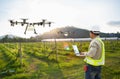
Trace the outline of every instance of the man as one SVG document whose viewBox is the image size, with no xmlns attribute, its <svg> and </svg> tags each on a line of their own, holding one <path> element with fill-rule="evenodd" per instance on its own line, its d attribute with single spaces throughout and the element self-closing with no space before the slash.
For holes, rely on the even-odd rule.
<svg viewBox="0 0 120 79">
<path fill-rule="evenodd" d="M 86 64 L 84 67 L 85 73 L 85 79 L 101 79 L 101 66 L 104 65 L 105 59 L 105 53 L 104 44 L 100 38 L 99 33 L 100 33 L 99 29 L 95 28 L 93 28 L 90 32 L 90 36 L 92 39 L 91 43 L 90 43 L 88 52 L 83 52 L 85 56 L 85 59 L 84 60 Z"/>
</svg>

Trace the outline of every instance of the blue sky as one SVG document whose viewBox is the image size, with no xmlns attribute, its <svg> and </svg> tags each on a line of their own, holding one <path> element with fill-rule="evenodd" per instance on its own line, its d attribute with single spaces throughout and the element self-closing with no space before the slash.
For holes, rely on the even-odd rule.
<svg viewBox="0 0 120 79">
<path fill-rule="evenodd" d="M 43 28 L 44 27 L 36 27 L 38 32 L 41 34 L 42 33 L 46 31 L 48 31 L 48 29 L 51 29 L 59 27 L 68 26 L 73 26 L 81 28 L 90 30 L 92 26 L 97 25 L 101 28 L 100 29 L 101 32 L 110 33 L 115 32 L 113 33 L 120 32 L 120 8 L 120 0 L 0 0 L 0 27 L 1 27 L 0 31 L 0 35 L 8 34 L 12 34 L 20 36 L 23 36 L 28 37 L 25 34 L 24 36 L 24 31 L 25 27 L 18 26 L 18 25 L 14 27 L 11 27 L 8 21 L 10 19 L 20 20 L 20 18 L 29 18 L 28 22 L 29 21 L 33 22 L 34 21 L 41 21 L 41 19 L 46 19 L 55 22 L 52 26 L 51 28 L 47 27 Z M 29 33 L 31 34 L 28 34 L 29 37 L 30 36 L 35 34 Z"/>
</svg>

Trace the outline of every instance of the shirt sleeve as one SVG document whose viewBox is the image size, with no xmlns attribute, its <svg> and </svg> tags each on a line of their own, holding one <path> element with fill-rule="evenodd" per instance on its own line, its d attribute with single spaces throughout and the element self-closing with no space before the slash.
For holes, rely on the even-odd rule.
<svg viewBox="0 0 120 79">
<path fill-rule="evenodd" d="M 86 56 L 93 57 L 95 56 L 97 49 L 97 45 L 98 47 L 97 43 L 94 42 L 90 44 L 89 50 L 86 54 Z"/>
</svg>

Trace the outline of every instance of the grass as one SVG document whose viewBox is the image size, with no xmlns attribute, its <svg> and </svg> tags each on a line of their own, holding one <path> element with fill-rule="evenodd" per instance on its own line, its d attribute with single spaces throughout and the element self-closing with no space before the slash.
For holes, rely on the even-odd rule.
<svg viewBox="0 0 120 79">
<path fill-rule="evenodd" d="M 83 67 L 84 65 L 83 58 L 76 57 L 73 52 L 72 46 L 73 44 L 77 45 L 80 51 L 87 51 L 89 44 L 89 42 L 57 42 L 57 46 L 55 49 L 55 43 L 53 42 L 44 42 L 46 43 L 41 42 L 33 43 L 35 42 L 31 43 L 22 43 L 22 61 L 23 63 L 21 67 L 20 64 L 20 58 L 18 55 L 18 44 L 16 43 L 8 43 L 0 44 L 0 66 L 0 79 L 84 79 L 84 74 Z M 102 70 L 102 79 L 119 79 L 120 77 L 120 60 L 119 62 L 120 56 L 120 41 L 103 41 L 105 42 L 106 50 L 106 63 Z M 64 47 L 64 43 L 69 45 L 70 49 L 69 50 L 65 50 Z M 17 58 L 17 61 L 15 61 L 11 64 L 9 64 L 12 59 Z M 8 69 L 6 70 L 2 70 L 6 68 Z M 57 52 L 56 50 L 57 48 Z M 4 71 L 4 75 L 3 73 Z M 8 64 L 10 65 L 7 65 Z"/>
</svg>

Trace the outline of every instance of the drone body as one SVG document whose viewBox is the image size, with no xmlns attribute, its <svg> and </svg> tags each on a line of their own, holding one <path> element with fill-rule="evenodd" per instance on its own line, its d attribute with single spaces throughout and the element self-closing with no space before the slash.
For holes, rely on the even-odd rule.
<svg viewBox="0 0 120 79">
<path fill-rule="evenodd" d="M 26 34 L 26 32 L 28 28 L 28 27 L 32 26 L 34 29 L 34 34 L 37 34 L 35 27 L 35 25 L 40 26 L 46 27 L 44 26 L 47 24 L 48 24 L 50 28 L 51 24 L 52 23 L 54 22 L 47 22 L 46 19 L 44 19 L 40 22 L 36 22 L 30 23 L 32 22 L 27 22 L 28 19 L 22 19 L 24 18 L 20 19 L 23 21 L 21 22 L 16 21 L 12 20 L 9 20 L 11 26 L 14 26 L 20 24 L 21 26 L 25 26 L 26 24 L 26 28 L 24 34 Z"/>
</svg>

